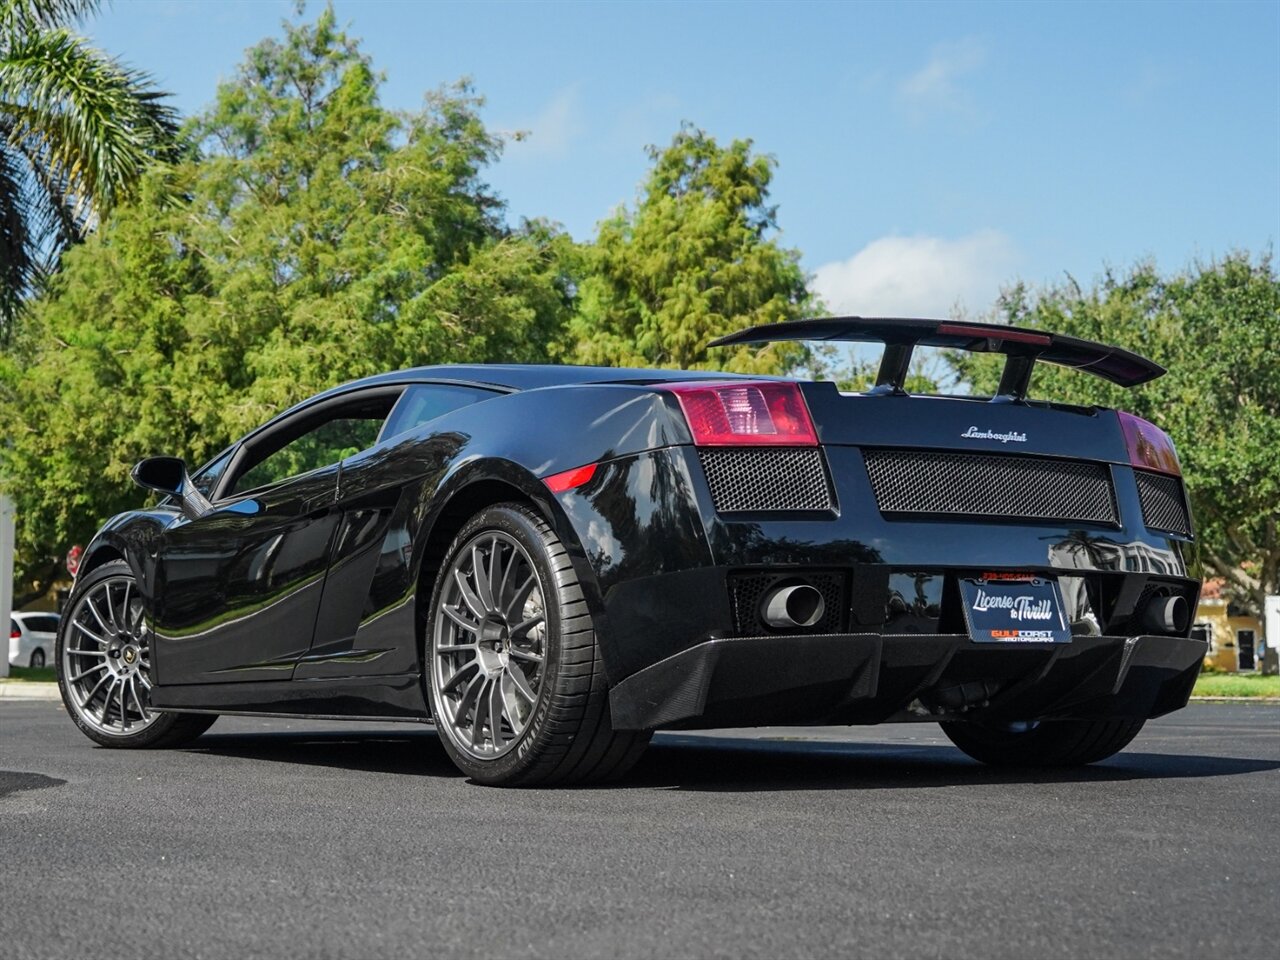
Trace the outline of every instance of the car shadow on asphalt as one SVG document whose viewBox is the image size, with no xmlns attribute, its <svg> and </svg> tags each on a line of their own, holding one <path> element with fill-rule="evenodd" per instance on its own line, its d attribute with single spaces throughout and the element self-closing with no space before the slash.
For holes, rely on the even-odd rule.
<svg viewBox="0 0 1280 960">
<path fill-rule="evenodd" d="M 789 790 L 874 790 L 993 784 L 1042 784 L 1220 777 L 1280 770 L 1280 761 L 1257 758 L 1127 751 L 1101 763 L 1077 769 L 998 768 L 981 765 L 948 745 L 767 739 L 660 734 L 632 772 L 611 788 L 655 788 L 721 792 Z M 402 732 L 205 734 L 187 751 L 284 764 L 301 764 L 375 773 L 459 778 L 434 732 L 428 728 Z"/>
<path fill-rule="evenodd" d="M 361 772 L 458 778 L 460 774 L 450 761 L 433 730 L 415 725 L 402 730 L 343 732 L 271 732 L 235 734 L 205 734 L 184 750 L 189 753 L 205 753 L 230 758 L 240 758 L 276 763 L 321 766 Z"/>
<path fill-rule="evenodd" d="M 849 789 L 860 790 L 925 788 L 993 784 L 1050 784 L 1232 776 L 1280 769 L 1280 761 L 1250 758 L 1126 751 L 1102 763 L 1071 769 L 992 767 L 974 761 L 950 745 L 776 740 L 668 736 L 655 744 L 627 779 L 627 784 L 709 791 L 736 791 Z"/>
</svg>

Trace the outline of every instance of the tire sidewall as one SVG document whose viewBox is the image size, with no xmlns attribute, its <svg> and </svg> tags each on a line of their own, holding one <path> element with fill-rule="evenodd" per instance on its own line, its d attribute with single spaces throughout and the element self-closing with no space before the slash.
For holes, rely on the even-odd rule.
<svg viewBox="0 0 1280 960">
<path fill-rule="evenodd" d="M 528 508 L 518 504 L 501 504 L 483 510 L 466 523 L 455 538 L 439 570 L 432 592 L 424 638 L 423 675 L 431 714 L 435 719 L 438 736 L 450 758 L 467 776 L 486 784 L 510 784 L 518 782 L 535 768 L 543 758 L 549 716 L 556 700 L 561 680 L 562 630 L 564 615 L 561 585 L 552 568 L 549 553 L 551 545 L 540 528 L 541 519 Z M 457 558 L 476 536 L 487 531 L 497 531 L 512 537 L 525 549 L 537 573 L 546 621 L 543 671 L 533 715 L 512 750 L 491 760 L 477 759 L 455 745 L 446 727 L 432 674 L 435 668 L 434 646 L 439 605 L 449 572 Z"/>
</svg>

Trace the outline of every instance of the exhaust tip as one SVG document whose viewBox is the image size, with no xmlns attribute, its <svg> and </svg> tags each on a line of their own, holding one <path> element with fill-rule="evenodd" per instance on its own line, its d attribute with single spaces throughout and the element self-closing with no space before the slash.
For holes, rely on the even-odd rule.
<svg viewBox="0 0 1280 960">
<path fill-rule="evenodd" d="M 1161 633 L 1180 635 L 1185 633 L 1190 625 L 1190 607 L 1183 596 L 1157 596 L 1152 598 L 1146 606 L 1144 613 L 1144 623 L 1150 629 Z"/>
<path fill-rule="evenodd" d="M 825 611 L 825 601 L 820 591 L 809 584 L 801 583 L 776 588 L 767 594 L 764 602 L 762 616 L 765 623 L 774 629 L 784 629 L 813 626 L 821 620 Z"/>
</svg>

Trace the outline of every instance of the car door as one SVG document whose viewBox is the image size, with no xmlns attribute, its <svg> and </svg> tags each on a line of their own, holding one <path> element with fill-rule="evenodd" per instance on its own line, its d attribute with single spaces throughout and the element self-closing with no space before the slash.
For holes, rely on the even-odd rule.
<svg viewBox="0 0 1280 960">
<path fill-rule="evenodd" d="M 414 535 L 421 520 L 419 490 L 424 477 L 436 477 L 463 441 L 454 434 L 427 436 L 409 432 L 452 411 L 500 395 L 493 390 L 457 384 L 420 383 L 408 386 L 386 421 L 377 445 L 343 460 L 338 501 L 342 516 L 331 557 L 311 651 L 298 665 L 296 678 L 404 675 L 418 671 L 410 561 Z"/>
<path fill-rule="evenodd" d="M 153 594 L 154 668 L 157 682 L 166 685 L 219 683 L 290 679 L 296 662 L 310 648 L 334 536 L 342 516 L 336 504 L 341 459 L 372 445 L 401 388 L 381 387 L 325 401 L 271 424 L 246 440 L 234 454 L 214 490 L 213 510 L 195 520 L 180 520 L 160 537 Z"/>
</svg>

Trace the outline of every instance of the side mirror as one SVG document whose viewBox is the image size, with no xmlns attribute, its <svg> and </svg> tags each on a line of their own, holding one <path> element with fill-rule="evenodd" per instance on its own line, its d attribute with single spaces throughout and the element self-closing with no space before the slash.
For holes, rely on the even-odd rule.
<svg viewBox="0 0 1280 960">
<path fill-rule="evenodd" d="M 184 488 L 190 484 L 184 461 L 180 458 L 160 456 L 141 460 L 133 469 L 131 475 L 133 480 L 142 487 L 175 496 L 182 496 Z"/>
<path fill-rule="evenodd" d="M 212 505 L 191 482 L 184 462 L 181 458 L 161 456 L 145 459 L 136 464 L 131 473 L 132 479 L 142 487 L 180 498 L 182 511 L 190 519 L 196 519 L 211 511 Z"/>
</svg>

